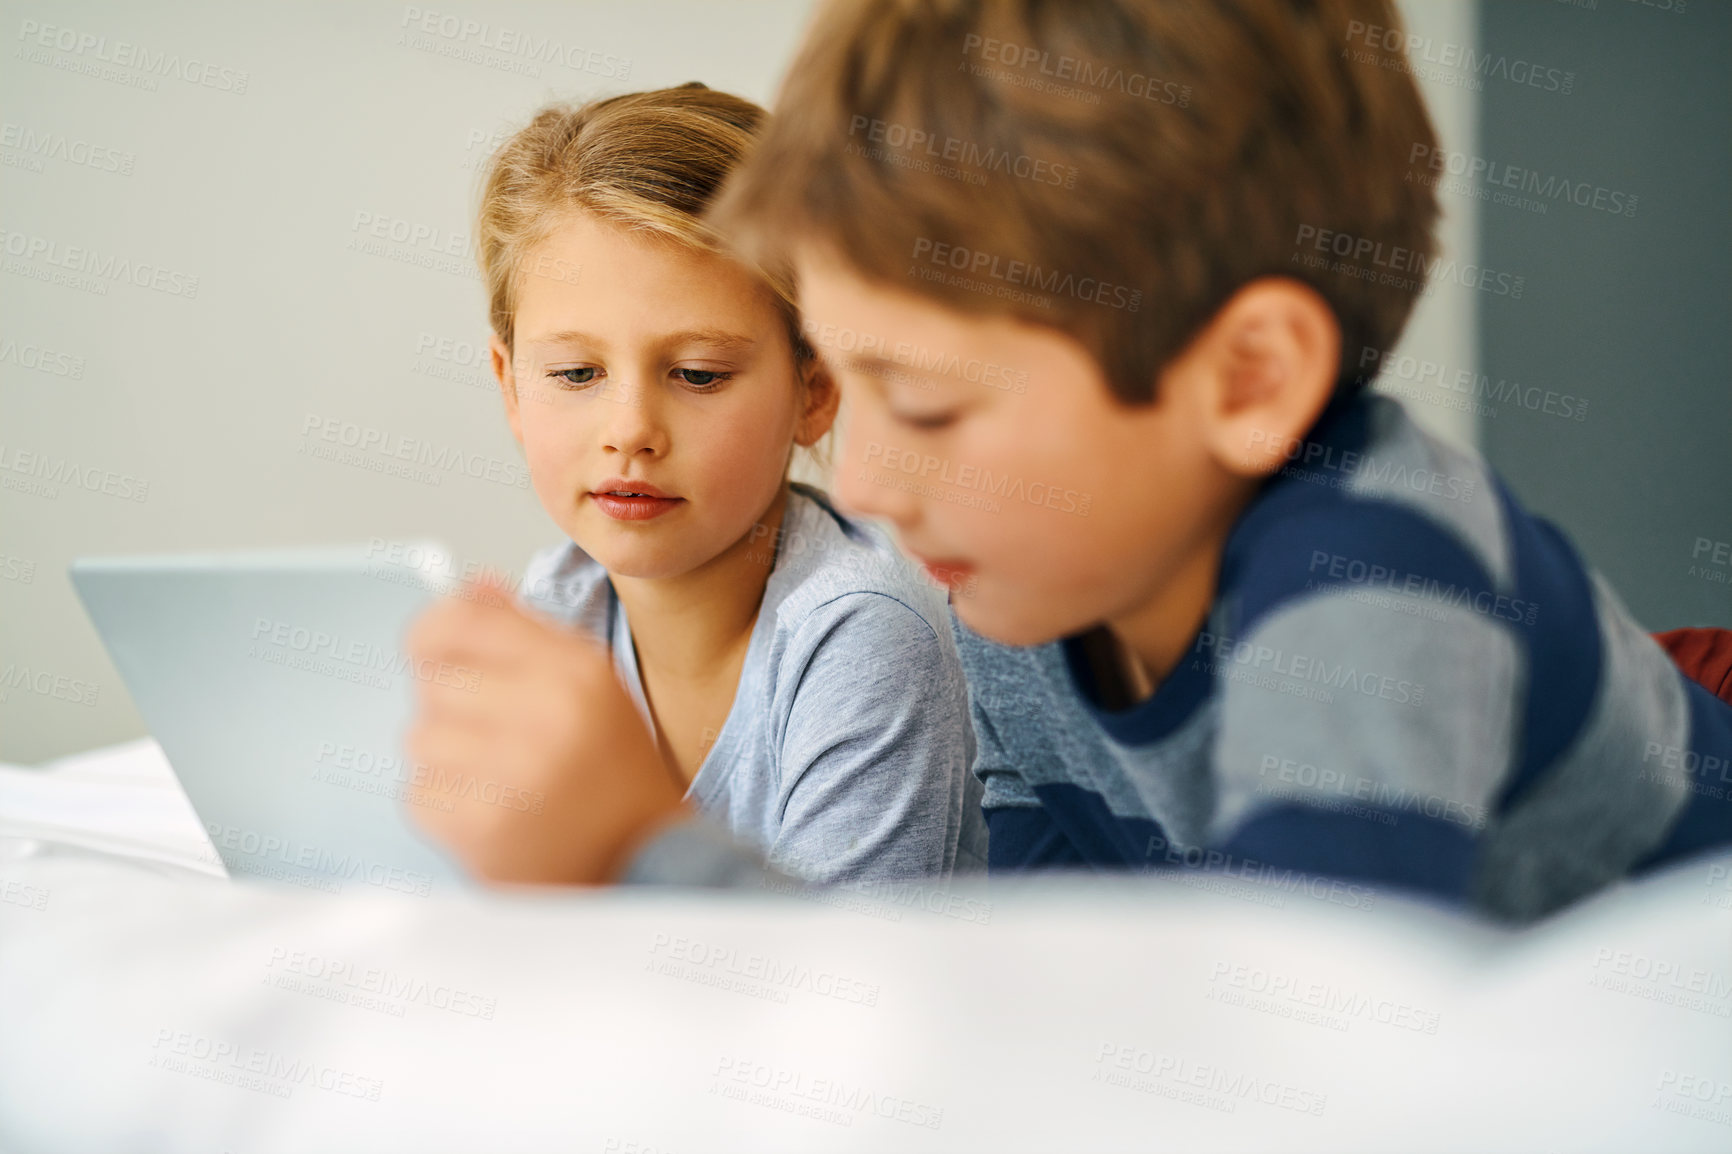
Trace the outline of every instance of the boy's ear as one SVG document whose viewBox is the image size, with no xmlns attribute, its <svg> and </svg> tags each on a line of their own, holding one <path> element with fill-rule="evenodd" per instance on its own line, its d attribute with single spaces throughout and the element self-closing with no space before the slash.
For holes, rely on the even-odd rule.
<svg viewBox="0 0 1732 1154">
<path fill-rule="evenodd" d="M 523 441 L 520 419 L 520 401 L 516 384 L 511 351 L 507 348 L 497 334 L 490 334 L 489 346 L 491 357 L 491 367 L 501 390 L 509 426 L 514 437 L 521 447 Z"/>
<path fill-rule="evenodd" d="M 804 405 L 795 434 L 796 443 L 803 447 L 809 448 L 824 436 L 834 424 L 839 408 L 841 396 L 837 383 L 818 359 L 814 356 L 800 369 Z"/>
<path fill-rule="evenodd" d="M 1307 434 L 1333 395 L 1337 378 L 1341 340 L 1340 327 L 1330 307 L 1313 289 L 1295 280 L 1269 276 L 1244 285 L 1227 301 L 1179 360 L 1199 376 L 1202 425 L 1206 447 L 1221 466 L 1247 479 L 1268 476 L 1286 463 L 1293 445 Z"/>
</svg>

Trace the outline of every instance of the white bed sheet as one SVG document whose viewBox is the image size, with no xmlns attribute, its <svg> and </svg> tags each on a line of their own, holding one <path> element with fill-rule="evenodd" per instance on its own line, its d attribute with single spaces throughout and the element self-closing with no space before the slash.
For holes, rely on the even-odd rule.
<svg viewBox="0 0 1732 1154">
<path fill-rule="evenodd" d="M 226 871 L 156 740 L 147 738 L 61 758 L 34 769 L 0 764 L 0 838 L 93 850 L 137 861 L 172 865 L 210 876 L 226 877 Z"/>
<path fill-rule="evenodd" d="M 337 897 L 245 885 L 75 851 L 31 852 L 16 839 L 0 865 L 0 1101 L 0 1151 L 333 1151 L 1056 1150 L 1726 1150 L 1732 1135 L 1732 857 L 1701 862 L 1600 898 L 1517 936 L 1381 895 L 1368 912 L 1289 892 L 1215 891 L 1180 881 L 981 883 L 946 895 L 837 893 L 824 902 L 781 896 L 605 891 L 413 898 L 380 893 Z M 1263 1007 L 1249 999 L 1278 981 L 1283 988 Z"/>
</svg>

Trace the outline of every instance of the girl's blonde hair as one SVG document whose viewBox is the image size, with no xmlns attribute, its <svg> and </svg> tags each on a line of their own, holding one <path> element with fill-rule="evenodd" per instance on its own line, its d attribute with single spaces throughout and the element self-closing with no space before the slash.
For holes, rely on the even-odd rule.
<svg viewBox="0 0 1732 1154">
<path fill-rule="evenodd" d="M 521 278 L 531 253 L 573 208 L 625 228 L 655 234 L 700 250 L 731 255 L 702 216 L 723 182 L 746 155 L 768 113 L 751 101 L 690 82 L 681 86 L 596 100 L 579 106 L 556 104 L 544 108 L 492 156 L 485 174 L 476 230 L 478 260 L 487 290 L 491 327 L 508 349 L 513 348 L 514 320 Z M 801 333 L 791 280 L 782 272 L 753 267 L 775 296 L 797 361 L 804 362 L 813 355 Z"/>
</svg>

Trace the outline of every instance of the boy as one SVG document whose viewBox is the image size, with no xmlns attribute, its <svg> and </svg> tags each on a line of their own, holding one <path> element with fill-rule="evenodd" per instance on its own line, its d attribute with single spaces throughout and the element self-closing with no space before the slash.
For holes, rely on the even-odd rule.
<svg viewBox="0 0 1732 1154">
<path fill-rule="evenodd" d="M 1393 401 L 1369 396 L 1363 371 L 1392 347 L 1435 265 L 1436 204 L 1422 162 L 1437 142 L 1402 57 L 1394 9 L 1380 0 L 1258 0 L 1216 5 L 1130 0 L 867 0 L 825 8 L 787 79 L 770 130 L 717 209 L 718 223 L 760 261 L 788 260 L 797 273 L 809 338 L 837 375 L 851 407 L 836 483 L 843 504 L 896 525 L 903 548 L 963 594 L 953 599 L 970 685 L 993 868 L 1198 866 L 1248 878 L 1291 871 L 1403 888 L 1516 921 L 1534 919 L 1627 874 L 1731 840 L 1732 709 L 1685 679 L 1555 530 L 1525 513 L 1480 461 L 1424 436 Z M 748 862 L 670 803 L 645 752 L 602 721 L 610 692 L 585 658 L 508 612 L 453 605 L 418 638 L 430 656 L 542 671 L 601 701 L 537 748 L 489 765 L 565 800 L 563 825 L 503 815 L 452 816 L 447 840 L 489 876 L 555 881 L 626 877 L 724 881 L 749 873 Z M 500 712 L 500 733 L 534 719 Z"/>
</svg>

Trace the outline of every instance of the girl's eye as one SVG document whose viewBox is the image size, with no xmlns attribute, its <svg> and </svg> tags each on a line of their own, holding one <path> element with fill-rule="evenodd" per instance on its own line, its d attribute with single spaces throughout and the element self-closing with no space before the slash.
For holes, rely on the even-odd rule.
<svg viewBox="0 0 1732 1154">
<path fill-rule="evenodd" d="M 556 378 L 572 386 L 582 386 L 593 382 L 597 369 L 593 366 L 585 366 L 564 369 L 550 370 L 547 374 L 549 378 Z"/>
<path fill-rule="evenodd" d="M 675 369 L 674 374 L 689 386 L 701 390 L 714 389 L 733 377 L 733 373 L 714 370 L 690 369 Z"/>
</svg>

